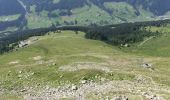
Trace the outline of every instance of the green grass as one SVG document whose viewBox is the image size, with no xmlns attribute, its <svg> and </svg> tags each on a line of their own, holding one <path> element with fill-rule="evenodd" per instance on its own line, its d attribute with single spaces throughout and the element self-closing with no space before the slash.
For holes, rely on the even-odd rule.
<svg viewBox="0 0 170 100">
<path fill-rule="evenodd" d="M 44 27 L 48 27 L 52 25 L 52 24 L 51 20 L 47 17 L 43 16 L 38 16 L 33 14 L 29 14 L 27 18 L 28 22 L 27 27 L 31 29 L 32 28 L 37 28 Z"/>
<path fill-rule="evenodd" d="M 4 16 L 0 16 L 0 21 L 9 21 L 16 20 L 20 15 L 21 14 L 18 14 L 14 15 Z"/>
<path fill-rule="evenodd" d="M 111 24 L 120 23 L 128 21 L 128 22 L 143 21 L 147 21 L 152 20 L 154 19 L 150 17 L 154 15 L 150 12 L 139 8 L 140 15 L 138 16 L 136 15 L 136 11 L 132 6 L 127 3 L 121 2 L 105 2 L 103 6 L 106 8 L 104 10 L 102 7 L 94 5 L 93 3 L 89 2 L 90 6 L 89 5 L 85 5 L 85 6 L 72 9 L 71 10 L 72 15 L 60 15 L 61 12 L 67 12 L 67 10 L 62 10 L 56 9 L 49 12 L 49 11 L 44 10 L 38 13 L 40 14 L 38 16 L 36 12 L 35 11 L 35 5 L 31 6 L 31 13 L 29 13 L 27 17 L 28 23 L 27 27 L 29 28 L 48 27 L 54 23 L 56 22 L 62 25 L 65 25 L 65 21 L 70 23 L 74 23 L 76 19 L 78 21 L 78 25 L 88 25 L 92 23 L 95 23 L 101 25 Z M 53 4 L 54 2 L 55 4 L 59 2 L 59 0 L 53 0 Z M 48 14 L 56 15 L 53 17 L 49 18 Z M 112 11 L 114 13 L 109 13 L 108 11 Z"/>
<path fill-rule="evenodd" d="M 152 56 L 163 57 L 161 56 L 165 57 L 169 57 L 170 55 L 170 41 L 169 43 L 170 37 L 170 31 L 169 26 L 165 27 L 151 27 L 150 30 L 154 32 L 159 32 L 163 33 L 162 35 L 154 37 L 150 39 L 141 45 L 139 45 L 140 43 L 135 44 L 133 45 L 129 48 L 125 48 L 125 51 L 129 52 L 130 50 L 130 52 L 143 55 L 143 54 L 145 55 Z M 149 31 L 149 28 L 148 29 Z"/>
<path fill-rule="evenodd" d="M 56 87 L 60 85 L 71 84 L 79 84 L 80 80 L 84 79 L 93 80 L 97 82 L 99 81 L 101 77 L 111 80 L 133 80 L 136 75 L 141 75 L 153 78 L 154 81 L 160 84 L 164 84 L 165 85 L 170 86 L 170 80 L 168 76 L 170 76 L 170 61 L 169 49 L 160 49 L 163 47 L 168 45 L 170 37 L 161 36 L 149 41 L 145 44 L 138 48 L 136 52 L 132 51 L 134 53 L 128 52 L 133 50 L 132 47 L 128 48 L 124 48 L 124 51 L 120 50 L 116 47 L 112 46 L 100 41 L 87 39 L 84 38 L 85 33 L 80 32 L 76 35 L 73 31 L 64 31 L 60 33 L 51 32 L 50 35 L 42 36 L 37 37 L 39 40 L 32 44 L 27 47 L 19 49 L 18 51 L 15 51 L 1 55 L 0 56 L 0 88 L 6 89 L 6 91 L 17 90 L 23 89 L 25 87 L 34 87 L 35 89 L 43 87 L 47 85 L 51 87 Z M 75 63 L 79 63 L 80 62 L 94 62 L 98 64 L 102 63 L 107 64 L 107 67 L 113 72 L 107 73 L 101 70 L 96 70 L 84 69 L 71 72 L 67 71 L 59 71 L 59 68 L 71 65 Z M 141 65 L 144 62 L 152 63 L 155 70 L 151 71 L 147 69 L 142 68 Z M 36 57 L 41 55 L 42 59 L 38 61 L 34 60 L 34 57 Z M 19 63 L 10 65 L 9 63 L 15 61 L 19 61 Z M 10 99 L 12 95 L 5 97 Z M 163 55 L 159 50 L 163 50 Z M 43 64 L 37 63 L 41 61 L 45 63 L 41 63 Z M 158 51 L 154 51 L 157 47 Z M 55 63 L 55 65 L 52 64 Z"/>
<path fill-rule="evenodd" d="M 150 76 L 156 81 L 159 83 L 170 85 L 170 79 L 168 77 L 170 74 L 169 75 L 170 65 L 170 41 L 169 43 L 170 37 L 170 32 L 169 25 L 165 27 L 151 27 L 150 30 L 154 32 L 158 31 L 159 32 L 163 33 L 162 35 L 154 37 L 140 45 L 138 45 L 142 43 L 140 43 L 132 44 L 131 47 L 127 48 L 123 48 L 122 50 L 127 53 L 133 54 L 140 56 L 147 57 L 146 62 L 151 62 L 157 71 L 153 73 L 146 73 L 142 71 L 141 70 L 140 74 L 145 73 L 145 75 Z"/>
<path fill-rule="evenodd" d="M 105 11 L 98 7 L 94 5 L 90 6 L 89 8 L 89 6 L 85 6 L 81 8 L 74 9 L 72 10 L 73 14 L 70 16 L 63 16 L 60 18 L 64 21 L 69 21 L 67 22 L 73 21 L 74 23 L 75 18 L 78 22 L 78 24 L 87 25 L 91 23 L 95 23 L 98 24 L 102 21 L 106 21 L 111 23 L 112 21 L 113 23 L 112 17 Z M 107 20 L 102 20 L 105 19 Z"/>
<path fill-rule="evenodd" d="M 125 20 L 131 19 L 137 17 L 135 13 L 135 9 L 130 5 L 128 3 L 122 2 L 117 2 L 119 3 L 113 2 L 115 3 L 111 2 L 113 3 L 109 2 L 105 2 L 104 5 L 106 8 L 112 11 L 113 11 L 113 15 L 111 15 L 117 17 L 118 16 L 123 19 L 127 19 Z"/>
<path fill-rule="evenodd" d="M 15 95 L 13 95 L 6 93 L 8 94 L 0 95 L 0 100 L 23 100 L 23 98 L 19 96 Z"/>
<path fill-rule="evenodd" d="M 73 72 L 60 72 L 58 71 L 58 67 L 66 65 L 69 65 L 70 63 L 79 62 L 105 62 L 105 60 L 99 57 L 92 56 L 90 55 L 80 56 L 78 55 L 87 54 L 106 55 L 110 56 L 110 54 L 112 55 L 116 55 L 121 52 L 112 49 L 112 46 L 111 46 L 99 41 L 85 39 L 84 37 L 84 33 L 80 32 L 77 36 L 74 32 L 66 31 L 67 32 L 58 33 L 47 36 L 37 37 L 40 39 L 36 43 L 29 46 L 20 50 L 5 54 L 0 56 L 1 63 L 0 70 L 1 68 L 0 73 L 1 77 L 0 78 L 2 82 L 1 84 L 3 88 L 10 90 L 17 87 L 18 88 L 22 88 L 25 84 L 28 85 L 36 85 L 39 83 L 43 84 L 42 85 L 50 83 L 55 83 L 55 85 L 59 84 L 64 81 L 70 81 L 71 83 L 75 83 L 79 81 L 83 76 L 86 77 L 93 79 L 97 74 L 104 77 L 108 77 L 109 75 L 103 72 L 99 71 L 91 70 L 93 71 L 84 70 Z M 119 73 L 109 79 L 132 79 L 130 78 L 134 75 L 124 74 Z M 32 58 L 37 56 L 41 56 L 43 62 L 48 62 L 44 64 L 36 64 L 36 61 Z M 16 60 L 19 61 L 19 64 L 9 65 L 9 63 Z M 56 66 L 53 66 L 52 63 L 56 63 Z M 21 74 L 18 72 L 20 71 L 24 72 Z M 59 76 L 63 76 L 62 80 Z M 31 73 L 35 73 L 32 76 Z"/>
</svg>

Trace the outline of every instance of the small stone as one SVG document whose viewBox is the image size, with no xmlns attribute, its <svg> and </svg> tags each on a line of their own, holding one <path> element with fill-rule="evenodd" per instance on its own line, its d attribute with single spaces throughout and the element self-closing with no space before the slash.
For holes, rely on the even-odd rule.
<svg viewBox="0 0 170 100">
<path fill-rule="evenodd" d="M 125 45 L 124 43 L 124 47 L 130 47 L 130 45 L 126 43 Z"/>
<path fill-rule="evenodd" d="M 59 77 L 62 78 L 64 76 L 62 75 Z"/>
<path fill-rule="evenodd" d="M 49 90 L 51 88 L 48 86 L 46 86 L 46 89 Z"/>
<path fill-rule="evenodd" d="M 56 94 L 56 91 L 53 91 L 53 94 Z"/>
<path fill-rule="evenodd" d="M 87 82 L 87 80 L 82 80 L 81 82 L 82 84 L 86 84 Z"/>
<path fill-rule="evenodd" d="M 37 84 L 37 86 L 40 86 L 42 84 Z"/>
<path fill-rule="evenodd" d="M 158 97 L 155 95 L 153 95 L 153 97 Z"/>
<path fill-rule="evenodd" d="M 10 76 L 11 75 L 11 71 L 8 71 L 8 74 L 6 75 Z"/>
<path fill-rule="evenodd" d="M 128 97 L 124 96 L 123 96 L 119 95 L 121 96 L 116 96 L 111 99 L 112 100 L 128 100 Z"/>
<path fill-rule="evenodd" d="M 31 75 L 34 75 L 36 73 L 32 72 Z"/>
<path fill-rule="evenodd" d="M 113 76 L 115 74 L 111 73 L 110 76 Z"/>
<path fill-rule="evenodd" d="M 142 95 L 145 96 L 149 94 L 147 92 L 143 92 Z"/>
<path fill-rule="evenodd" d="M 144 63 L 146 64 L 142 64 L 142 67 L 145 68 L 152 68 L 152 64 Z"/>
<path fill-rule="evenodd" d="M 105 97 L 107 98 L 104 100 L 110 100 L 109 97 Z"/>
<path fill-rule="evenodd" d="M 58 64 L 54 63 L 51 65 L 55 66 Z"/>
<path fill-rule="evenodd" d="M 27 89 L 23 89 L 19 92 L 25 92 L 26 90 Z"/>
<path fill-rule="evenodd" d="M 18 78 L 21 78 L 22 76 L 23 75 L 18 75 Z"/>
<path fill-rule="evenodd" d="M 101 78 L 100 81 L 104 82 L 106 79 L 105 78 Z"/>
<path fill-rule="evenodd" d="M 21 72 L 23 71 L 19 71 L 19 74 L 23 73 Z"/>
<path fill-rule="evenodd" d="M 77 90 L 78 89 L 77 86 L 74 85 L 70 88 L 73 90 Z"/>
<path fill-rule="evenodd" d="M 96 74 L 95 78 L 97 79 L 98 77 Z"/>
</svg>

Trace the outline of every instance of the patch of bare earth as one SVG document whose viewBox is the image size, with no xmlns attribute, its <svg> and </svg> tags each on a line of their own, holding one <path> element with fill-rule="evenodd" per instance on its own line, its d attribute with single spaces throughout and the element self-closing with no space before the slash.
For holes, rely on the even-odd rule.
<svg viewBox="0 0 170 100">
<path fill-rule="evenodd" d="M 34 59 L 32 60 L 37 60 L 35 61 L 40 60 L 43 58 L 40 56 L 36 56 L 32 58 Z"/>
<path fill-rule="evenodd" d="M 12 65 L 19 64 L 20 61 L 18 60 L 13 61 L 9 62 L 9 65 Z"/>
<path fill-rule="evenodd" d="M 75 62 L 77 63 L 72 63 L 72 64 L 59 67 L 59 71 L 76 71 L 84 69 L 93 70 L 98 70 L 106 72 L 110 72 L 110 68 L 106 65 L 108 64 L 103 63 L 89 62 Z"/>
</svg>

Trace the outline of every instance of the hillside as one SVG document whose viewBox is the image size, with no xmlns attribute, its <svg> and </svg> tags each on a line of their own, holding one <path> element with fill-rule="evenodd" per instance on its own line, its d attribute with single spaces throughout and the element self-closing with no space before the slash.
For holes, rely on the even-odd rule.
<svg viewBox="0 0 170 100">
<path fill-rule="evenodd" d="M 150 30 L 155 32 L 157 31 L 163 33 L 163 35 L 156 37 L 145 38 L 143 42 L 134 44 L 131 48 L 127 48 L 127 51 L 130 51 L 132 53 L 143 54 L 152 56 L 156 56 L 158 57 L 160 56 L 169 57 L 170 55 L 169 49 L 170 51 L 169 43 L 170 37 L 169 35 L 170 31 L 170 27 L 169 25 L 166 27 L 151 27 Z"/>
<path fill-rule="evenodd" d="M 170 100 L 170 15 L 170 0 L 0 0 L 0 100 Z"/>
<path fill-rule="evenodd" d="M 31 28 L 48 27 L 52 25 L 52 24 L 61 25 L 75 25 L 73 24 L 84 25 L 97 24 L 101 25 L 119 23 L 126 22 L 143 21 L 159 19 L 164 19 L 169 18 L 169 13 L 170 9 L 169 5 L 170 1 L 168 0 L 136 0 L 138 1 L 130 0 L 42 0 L 44 1 L 38 0 L 4 0 L 0 0 L 0 18 L 2 18 L 2 20 L 0 20 L 0 31 L 3 32 L 8 30 L 9 31 L 21 30 Z M 158 16 L 163 16 L 161 17 Z"/>
<path fill-rule="evenodd" d="M 31 40 L 34 38 L 38 38 L 28 46 L 20 49 L 0 56 L 0 99 L 4 100 L 35 99 L 74 99 L 78 100 L 81 99 L 92 100 L 104 98 L 118 98 L 121 96 L 130 100 L 143 100 L 151 98 L 156 98 L 159 100 L 163 100 L 159 98 L 163 98 L 166 100 L 170 99 L 170 82 L 169 75 L 170 55 L 168 54 L 166 55 L 165 49 L 166 49 L 167 53 L 170 49 L 168 46 L 169 44 L 168 40 L 170 36 L 169 34 L 163 35 L 159 38 L 155 38 L 154 42 L 147 42 L 143 44 L 140 48 L 160 49 L 167 44 L 166 48 L 162 48 L 165 51 L 161 52 L 161 50 L 157 56 L 145 53 L 147 49 L 142 49 L 137 53 L 132 54 L 130 50 L 127 49 L 129 52 L 124 52 L 127 48 L 121 49 L 115 46 L 109 45 L 103 42 L 96 40 L 85 39 L 84 37 L 85 33 L 80 32 L 77 34 L 71 31 L 62 31 L 61 33 L 51 32 L 44 36 L 32 37 L 27 40 Z M 158 53 L 158 51 L 153 51 L 149 53 Z M 148 66 L 142 64 L 150 64 Z M 153 27 L 153 32 L 155 29 Z"/>
</svg>

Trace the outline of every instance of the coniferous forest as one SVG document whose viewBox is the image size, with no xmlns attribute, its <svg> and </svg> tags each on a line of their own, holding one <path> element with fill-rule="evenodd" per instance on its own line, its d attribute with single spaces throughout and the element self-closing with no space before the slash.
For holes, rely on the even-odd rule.
<svg viewBox="0 0 170 100">
<path fill-rule="evenodd" d="M 166 26 L 169 22 L 170 24 L 170 20 L 160 20 L 156 21 L 150 21 L 142 22 L 128 23 L 124 23 L 111 25 L 99 26 L 94 24 L 87 26 L 78 26 L 74 25 L 68 26 L 62 26 L 58 27 L 58 26 L 53 24 L 51 27 L 47 28 L 42 28 L 32 29 L 28 30 L 11 32 L 12 33 L 8 35 L 0 38 L 0 53 L 8 52 L 12 50 L 17 46 L 19 42 L 33 36 L 41 36 L 47 34 L 48 32 L 62 30 L 71 30 L 76 32 L 74 33 L 78 33 L 78 31 L 81 31 L 86 33 L 85 37 L 89 39 L 100 40 L 108 43 L 114 45 L 123 45 L 129 43 L 135 43 L 141 41 L 146 37 L 161 35 L 161 32 L 158 31 L 154 32 L 150 31 L 148 27 L 156 26 L 157 27 Z"/>
</svg>

